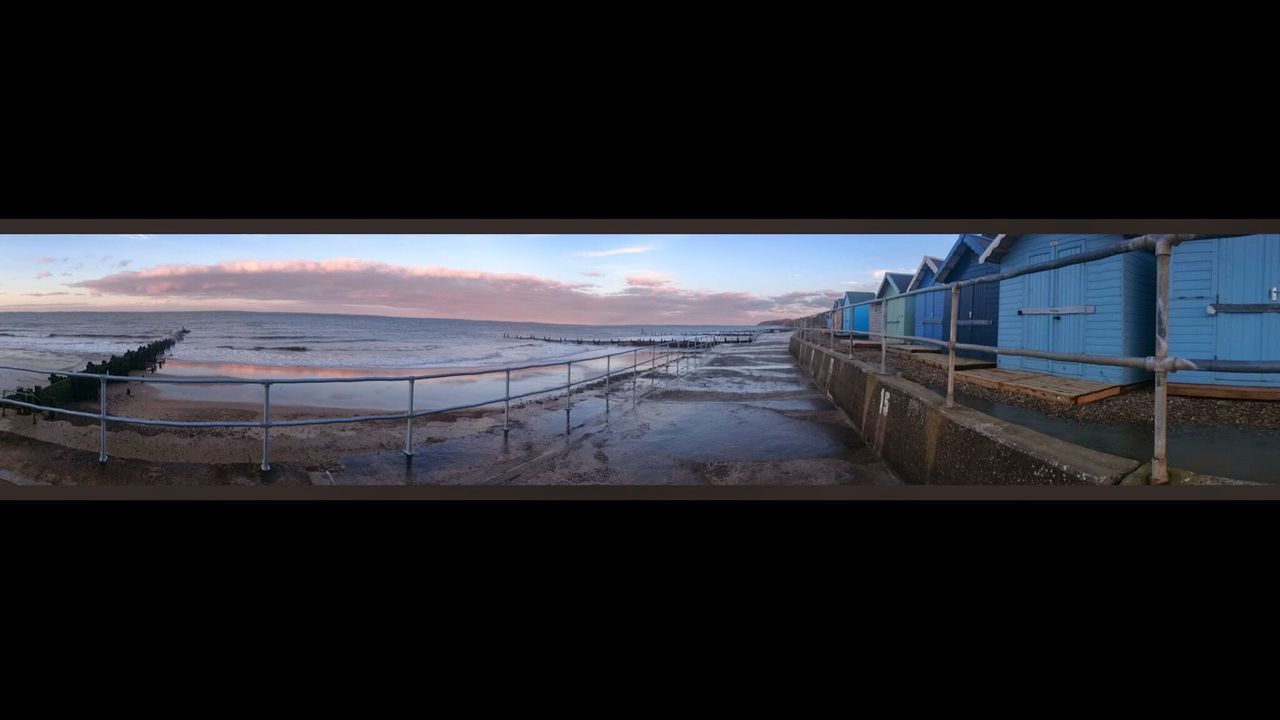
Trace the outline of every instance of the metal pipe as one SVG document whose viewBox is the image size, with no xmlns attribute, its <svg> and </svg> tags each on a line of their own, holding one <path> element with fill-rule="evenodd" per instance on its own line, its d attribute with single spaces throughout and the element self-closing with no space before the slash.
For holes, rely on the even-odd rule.
<svg viewBox="0 0 1280 720">
<path fill-rule="evenodd" d="M 605 395 L 606 403 L 606 417 L 609 413 L 610 407 L 610 389 L 611 359 L 607 357 L 606 360 L 606 375 L 605 373 L 606 387 Z"/>
<path fill-rule="evenodd" d="M 881 331 L 881 345 L 882 353 L 880 371 L 882 375 L 887 373 L 887 338 L 885 334 L 886 319 L 884 315 L 884 304 L 882 301 L 881 306 L 881 320 L 882 324 Z"/>
<path fill-rule="evenodd" d="M 632 402 L 634 407 L 636 400 L 636 385 L 639 371 L 638 368 L 638 349 L 633 350 L 632 385 Z"/>
<path fill-rule="evenodd" d="M 958 316 L 960 286 L 952 286 L 951 293 L 951 299 L 949 333 L 949 357 L 948 362 L 946 407 L 955 407 L 954 392 L 954 380 L 956 360 L 956 351 Z"/>
<path fill-rule="evenodd" d="M 108 458 L 107 451 L 107 434 L 106 427 L 107 409 L 106 386 L 106 379 L 104 376 L 100 381 L 100 450 L 99 463 L 106 463 Z"/>
<path fill-rule="evenodd" d="M 1168 358 L 1168 337 L 1169 269 L 1173 246 L 1177 243 L 1166 235 L 1158 241 L 1155 248 L 1156 274 L 1155 359 L 1158 366 Z M 1153 454 L 1151 464 L 1151 483 L 1157 485 L 1167 484 L 1169 480 L 1167 462 L 1167 371 L 1162 368 L 1155 371 L 1154 385 L 1153 440 Z"/>
<path fill-rule="evenodd" d="M 504 398 L 504 422 L 503 427 L 504 437 L 509 431 L 509 425 L 510 393 L 510 378 L 511 374 L 509 369 L 505 372 L 506 380 L 506 386 Z"/>
<path fill-rule="evenodd" d="M 570 429 L 571 399 L 571 387 L 572 383 L 571 376 L 572 361 L 568 361 L 567 366 L 566 400 L 566 433 L 569 433 Z"/>
<path fill-rule="evenodd" d="M 411 379 L 409 382 L 409 391 L 408 412 L 409 416 L 406 419 L 406 435 L 404 455 L 411 458 L 414 454 L 412 447 L 412 436 L 415 387 L 415 381 Z"/>
<path fill-rule="evenodd" d="M 263 457 L 261 467 L 261 471 L 266 472 L 270 470 L 269 459 L 269 439 L 270 421 L 269 406 L 270 390 L 271 382 L 263 383 L 264 391 L 264 415 L 262 428 L 263 432 Z"/>
</svg>

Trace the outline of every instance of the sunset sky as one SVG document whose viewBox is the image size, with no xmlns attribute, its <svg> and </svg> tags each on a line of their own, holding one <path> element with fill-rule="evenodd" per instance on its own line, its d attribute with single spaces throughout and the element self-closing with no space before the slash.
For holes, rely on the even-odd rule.
<svg viewBox="0 0 1280 720">
<path fill-rule="evenodd" d="M 768 319 L 795 317 L 830 308 L 832 298 L 846 290 L 874 290 L 883 271 L 913 272 L 924 254 L 944 256 L 957 236 L 951 235 L 277 235 L 0 235 L 0 311 L 87 310 L 239 310 L 325 312 L 400 316 L 597 324 L 666 323 L 751 324 Z"/>
</svg>

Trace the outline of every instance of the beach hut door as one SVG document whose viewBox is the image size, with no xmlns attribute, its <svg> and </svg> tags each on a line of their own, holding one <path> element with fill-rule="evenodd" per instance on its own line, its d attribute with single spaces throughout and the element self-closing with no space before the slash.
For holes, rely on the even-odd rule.
<svg viewBox="0 0 1280 720">
<path fill-rule="evenodd" d="M 1058 352 L 1085 353 L 1085 338 L 1084 325 L 1087 315 L 1079 313 L 1065 313 L 1051 316 L 1054 351 Z M 1055 300 L 1052 306 L 1064 308 L 1078 307 L 1086 305 L 1084 274 L 1085 265 L 1072 265 L 1053 271 Z M 1053 361 L 1053 373 L 1064 375 L 1082 375 L 1083 369 L 1080 363 L 1069 363 Z M 1083 247 L 1078 244 L 1066 247 L 1059 247 L 1055 259 L 1064 259 L 1081 253 Z"/>
<path fill-rule="evenodd" d="M 1022 321 L 1026 336 L 1026 348 L 1034 350 L 1053 351 L 1052 317 L 1044 314 L 1023 315 Z M 1026 289 L 1027 295 L 1025 305 L 1029 307 L 1047 307 L 1053 305 L 1053 271 L 1034 273 L 1026 276 Z M 1047 372 L 1051 370 L 1050 361 L 1044 359 L 1024 357 L 1021 364 L 1024 369 Z M 1031 253 L 1027 261 L 1029 265 L 1052 261 L 1053 257 L 1052 247 Z"/>
<path fill-rule="evenodd" d="M 1280 279 L 1280 235 L 1259 235 L 1219 241 L 1217 305 L 1273 305 L 1272 290 Z M 1280 312 L 1242 312 L 1220 312 L 1215 315 L 1217 358 L 1230 360 L 1280 359 Z M 1280 375 L 1259 373 L 1215 373 L 1215 379 L 1224 383 L 1246 383 L 1267 384 L 1280 383 Z"/>
<path fill-rule="evenodd" d="M 1028 348 L 1053 352 L 1081 353 L 1085 351 L 1084 330 L 1085 314 L 1066 312 L 1057 314 L 1040 312 L 1022 316 Z M 1074 265 L 1027 275 L 1027 296 L 1025 306 L 1029 308 L 1069 308 L 1083 306 L 1085 301 L 1084 265 Z M 1023 358 L 1022 368 L 1064 375 L 1081 375 L 1083 371 L 1081 364 L 1032 358 Z M 1028 259 L 1029 265 L 1077 255 L 1083 250 L 1079 243 L 1067 246 L 1049 247 L 1032 253 Z"/>
</svg>

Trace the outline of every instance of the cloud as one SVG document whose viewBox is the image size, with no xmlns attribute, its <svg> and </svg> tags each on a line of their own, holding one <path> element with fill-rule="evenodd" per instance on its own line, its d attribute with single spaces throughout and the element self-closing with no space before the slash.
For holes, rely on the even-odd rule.
<svg viewBox="0 0 1280 720">
<path fill-rule="evenodd" d="M 36 279 L 41 279 L 46 278 L 52 276 L 52 273 L 48 271 L 41 271 L 36 274 Z"/>
<path fill-rule="evenodd" d="M 889 272 L 900 273 L 915 273 L 915 268 L 908 268 L 906 269 L 876 269 L 871 272 L 871 276 L 877 281 L 883 280 L 885 274 Z"/>
<path fill-rule="evenodd" d="M 735 292 L 708 292 L 681 288 L 665 278 L 646 275 L 617 293 L 594 292 L 590 283 L 568 283 L 531 275 L 485 272 L 438 267 L 409 267 L 352 259 L 320 261 L 237 261 L 208 265 L 170 265 L 135 271 L 126 271 L 67 285 L 89 290 L 92 295 L 139 298 L 156 305 L 182 301 L 188 306 L 215 309 L 277 303 L 281 310 L 370 313 L 423 317 L 594 324 L 673 323 L 753 323 L 767 319 L 799 316 L 830 307 L 831 299 L 842 294 L 835 290 L 799 291 L 771 297 Z"/>
<path fill-rule="evenodd" d="M 64 263 L 68 262 L 69 258 L 60 258 L 62 259 L 47 256 L 43 256 L 36 259 L 36 262 L 40 264 L 45 264 Z"/>
<path fill-rule="evenodd" d="M 879 281 L 844 281 L 848 291 L 865 291 L 874 292 L 878 290 L 879 286 Z M 884 277 L 881 274 L 881 279 Z"/>
<path fill-rule="evenodd" d="M 122 269 L 128 266 L 131 262 L 131 260 L 125 259 L 117 263 L 116 267 Z"/>
<path fill-rule="evenodd" d="M 589 277 L 604 277 L 606 273 L 594 271 L 582 271 L 578 274 Z"/>
<path fill-rule="evenodd" d="M 629 246 L 625 247 L 599 251 L 586 251 L 573 254 L 578 257 L 606 257 L 627 254 L 638 254 L 652 251 L 656 249 L 654 245 L 644 245 L 640 246 Z"/>
<path fill-rule="evenodd" d="M 155 236 L 148 234 L 123 234 L 117 236 L 126 238 L 144 240 L 150 239 Z"/>
<path fill-rule="evenodd" d="M 658 273 L 647 273 L 643 274 L 627 276 L 625 279 L 628 286 L 657 287 L 672 285 L 674 281 Z"/>
<path fill-rule="evenodd" d="M 57 292 L 37 293 L 23 293 L 24 296 L 44 297 L 49 296 L 60 296 L 77 294 L 78 293 L 73 293 L 61 291 Z"/>
<path fill-rule="evenodd" d="M 67 277 L 72 276 L 72 272 L 64 272 L 60 273 L 60 276 Z"/>
</svg>

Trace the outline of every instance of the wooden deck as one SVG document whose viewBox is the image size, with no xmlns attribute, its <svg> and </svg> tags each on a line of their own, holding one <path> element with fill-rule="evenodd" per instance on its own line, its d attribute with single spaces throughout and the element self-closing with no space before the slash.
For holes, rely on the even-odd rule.
<svg viewBox="0 0 1280 720">
<path fill-rule="evenodd" d="M 921 353 L 939 353 L 938 348 L 925 345 L 905 344 L 889 344 L 886 349 L 891 352 L 908 353 L 912 354 Z"/>
<path fill-rule="evenodd" d="M 997 390 L 1022 394 L 1054 402 L 1071 405 L 1085 404 L 1123 393 L 1149 384 L 1145 382 L 1129 385 L 1119 385 L 1034 372 L 989 368 L 956 372 L 956 379 Z"/>
<path fill-rule="evenodd" d="M 879 349 L 881 345 L 880 341 L 862 340 L 853 340 L 853 349 Z"/>
<path fill-rule="evenodd" d="M 996 363 L 992 361 L 986 361 L 968 357 L 956 356 L 956 371 L 995 368 Z M 949 354 L 942 353 L 930 354 L 913 354 L 912 359 L 934 366 L 947 369 L 949 365 Z"/>
<path fill-rule="evenodd" d="M 1170 395 L 1179 396 L 1198 397 L 1222 399 L 1234 399 L 1276 401 L 1280 400 L 1280 388 L 1180 383 L 1169 383 L 1168 390 Z"/>
</svg>

